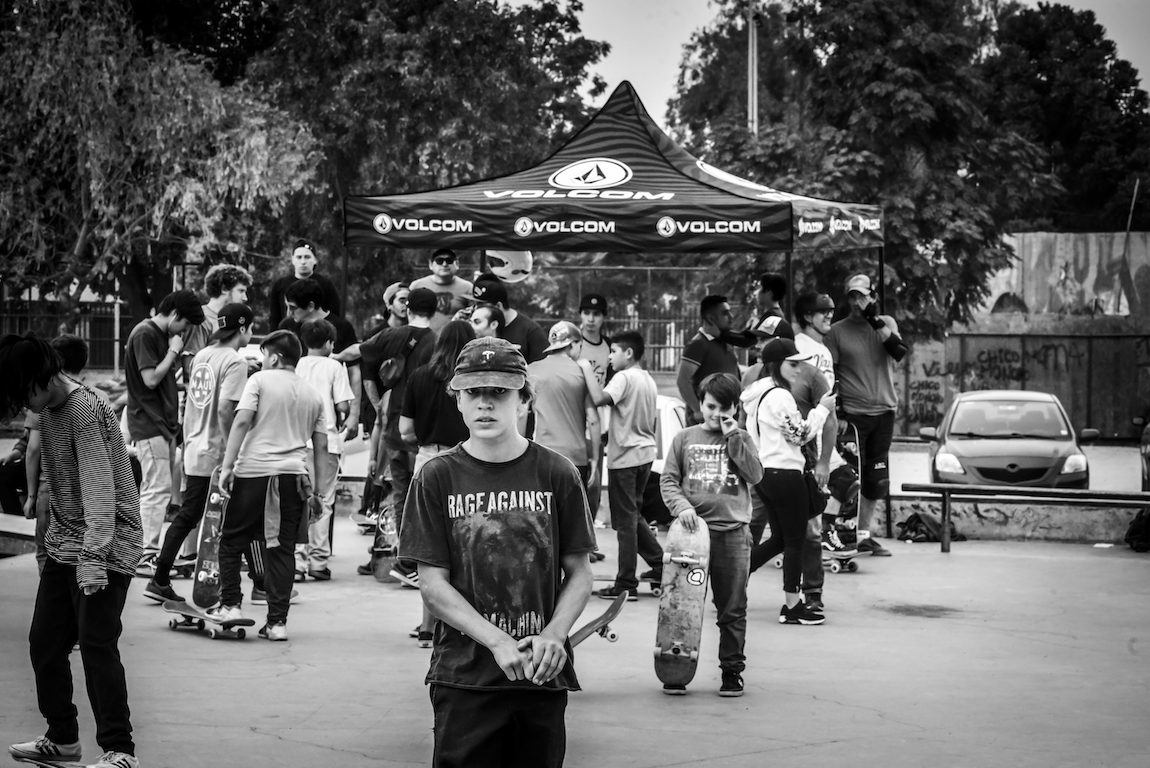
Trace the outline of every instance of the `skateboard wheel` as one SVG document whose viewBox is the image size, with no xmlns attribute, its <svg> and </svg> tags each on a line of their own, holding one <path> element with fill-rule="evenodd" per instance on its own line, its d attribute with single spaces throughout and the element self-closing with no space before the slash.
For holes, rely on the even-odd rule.
<svg viewBox="0 0 1150 768">
<path fill-rule="evenodd" d="M 213 493 L 210 498 L 210 504 L 219 504 L 221 500 L 221 497 L 219 493 Z"/>
<path fill-rule="evenodd" d="M 217 639 L 218 635 L 217 629 L 214 627 L 208 630 L 208 635 L 210 639 Z"/>
<path fill-rule="evenodd" d="M 656 659 L 660 658 L 663 654 L 663 650 L 660 646 L 656 646 L 653 653 Z"/>
<path fill-rule="evenodd" d="M 618 640 L 618 634 L 614 631 L 608 631 L 605 636 L 608 641 L 613 643 Z"/>
<path fill-rule="evenodd" d="M 195 622 L 197 627 L 197 629 L 202 631 L 205 627 L 206 625 L 204 619 L 200 619 Z"/>
<path fill-rule="evenodd" d="M 168 625 L 171 630 L 177 630 L 179 625 L 179 621 L 173 618 L 169 620 Z"/>
<path fill-rule="evenodd" d="M 773 562 L 776 569 L 782 569 L 783 563 L 781 557 L 777 557 L 779 558 L 775 558 Z"/>
<path fill-rule="evenodd" d="M 236 635 L 238 639 L 243 640 L 246 636 L 246 631 L 242 628 L 236 629 Z"/>
<path fill-rule="evenodd" d="M 699 654 L 697 650 L 692 650 L 689 655 L 691 661 L 697 661 L 699 656 Z"/>
<path fill-rule="evenodd" d="M 666 565 L 672 562 L 672 557 L 670 553 L 664 553 L 662 560 L 663 564 Z"/>
<path fill-rule="evenodd" d="M 852 561 L 846 564 L 847 570 L 852 573 L 858 571 L 858 564 Z"/>
<path fill-rule="evenodd" d="M 652 593 L 655 597 L 660 597 L 663 591 L 661 586 L 657 585 L 652 585 L 651 589 Z"/>
<path fill-rule="evenodd" d="M 840 572 L 841 567 L 837 561 L 831 561 L 830 568 L 831 572 L 836 574 Z"/>
</svg>

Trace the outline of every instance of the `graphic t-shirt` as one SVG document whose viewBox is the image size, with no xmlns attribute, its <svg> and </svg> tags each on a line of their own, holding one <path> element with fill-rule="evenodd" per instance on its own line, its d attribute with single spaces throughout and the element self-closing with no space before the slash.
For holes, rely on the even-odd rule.
<svg viewBox="0 0 1150 768">
<path fill-rule="evenodd" d="M 245 360 L 235 349 L 214 345 L 202 349 L 193 359 L 186 389 L 186 403 L 184 419 L 184 471 L 188 476 L 207 477 L 222 463 L 227 437 L 222 430 L 219 418 L 219 406 L 222 401 L 240 401 L 247 379 L 247 365 Z"/>
<path fill-rule="evenodd" d="M 175 373 L 178 366 L 174 364 L 165 376 L 153 390 L 144 383 L 142 370 L 158 367 L 168 353 L 168 335 L 149 319 L 141 322 L 134 328 L 128 338 L 125 368 L 125 380 L 128 394 L 127 409 L 127 423 L 130 440 L 139 441 L 159 436 L 171 439 L 179 429 L 178 414 L 178 395 Z"/>
<path fill-rule="evenodd" d="M 586 408 L 590 404 L 583 372 L 577 363 L 561 351 L 528 365 L 528 375 L 535 384 L 536 398 L 533 406 L 536 416 L 535 441 L 567 457 L 577 466 L 589 465 L 586 431 Z"/>
<path fill-rule="evenodd" d="M 436 378 L 430 365 L 422 365 L 413 372 L 405 388 L 401 415 L 413 419 L 418 445 L 454 445 L 467 439 L 470 434 L 459 410 L 456 401 L 447 391 L 447 381 Z"/>
<path fill-rule="evenodd" d="M 538 634 L 552 620 L 563 577 L 561 557 L 594 551 L 595 539 L 582 483 L 571 462 L 532 441 L 522 456 L 507 463 L 490 463 L 473 458 L 459 445 L 429 460 L 413 481 L 405 504 L 400 549 L 407 558 L 450 571 L 450 584 L 487 620 L 517 639 Z M 580 689 L 570 657 L 558 676 L 542 687 L 527 681 L 508 681 L 489 650 L 443 621 L 436 623 L 434 647 L 426 682 L 468 689 L 551 691 Z"/>
<path fill-rule="evenodd" d="M 343 454 L 343 442 L 342 431 L 337 428 L 335 404 L 352 401 L 354 397 L 345 366 L 329 357 L 309 355 L 300 359 L 296 367 L 296 373 L 311 385 L 323 399 L 324 417 L 327 425 L 328 449 L 329 454 Z"/>
<path fill-rule="evenodd" d="M 255 373 L 248 379 L 236 410 L 255 410 L 255 419 L 241 447 L 235 466 L 235 477 L 250 478 L 285 474 L 300 475 L 307 474 L 307 444 L 314 432 L 325 432 L 327 428 L 321 396 L 301 377 L 291 370 L 275 369 Z"/>
<path fill-rule="evenodd" d="M 613 400 L 610 418 L 607 463 L 608 469 L 619 469 L 633 467 L 653 462 L 656 457 L 655 427 L 657 406 L 657 386 L 648 372 L 641 368 L 633 367 L 615 373 L 604 390 Z"/>
<path fill-rule="evenodd" d="M 746 431 L 739 429 L 726 436 L 720 431 L 710 431 L 700 424 L 680 431 L 672 441 L 660 479 L 661 494 L 671 513 L 676 516 L 687 509 L 694 509 L 711 530 L 729 530 L 751 522 L 751 505 L 748 484 L 757 484 L 764 474 L 754 444 Z"/>
<path fill-rule="evenodd" d="M 835 383 L 834 362 L 830 351 L 825 344 L 816 340 L 804 332 L 798 332 L 794 339 L 797 350 L 801 354 L 814 356 L 808 362 L 816 368 L 823 374 L 830 389 L 834 388 Z"/>
<path fill-rule="evenodd" d="M 606 335 L 601 334 L 599 344 L 593 344 L 584 339 L 580 358 L 587 360 L 590 364 L 600 387 L 605 386 L 608 377 L 609 367 L 610 341 Z"/>
<path fill-rule="evenodd" d="M 470 294 L 474 285 L 469 281 L 456 276 L 450 284 L 441 284 L 435 281 L 433 276 L 429 275 L 410 282 L 410 289 L 425 288 L 435 293 L 437 300 L 436 312 L 431 319 L 431 329 L 437 332 L 447 324 L 459 309 L 463 308 L 464 304 L 462 297 Z"/>
</svg>

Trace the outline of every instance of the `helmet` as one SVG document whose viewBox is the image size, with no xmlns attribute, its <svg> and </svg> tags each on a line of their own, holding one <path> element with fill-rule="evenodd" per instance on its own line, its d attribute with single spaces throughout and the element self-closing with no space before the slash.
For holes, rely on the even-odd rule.
<svg viewBox="0 0 1150 768">
<path fill-rule="evenodd" d="M 530 251 L 497 251 L 487 251 L 487 256 L 490 272 L 498 277 L 502 282 L 515 283 L 525 280 L 531 273 L 533 266 L 533 257 Z"/>
</svg>

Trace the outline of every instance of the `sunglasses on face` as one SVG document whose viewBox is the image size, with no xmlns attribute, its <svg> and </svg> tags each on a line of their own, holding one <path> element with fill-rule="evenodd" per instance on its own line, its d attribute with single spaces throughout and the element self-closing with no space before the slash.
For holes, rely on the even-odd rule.
<svg viewBox="0 0 1150 768">
<path fill-rule="evenodd" d="M 433 259 L 434 263 L 443 265 L 455 263 L 457 259 L 454 257 L 441 256 Z"/>
</svg>

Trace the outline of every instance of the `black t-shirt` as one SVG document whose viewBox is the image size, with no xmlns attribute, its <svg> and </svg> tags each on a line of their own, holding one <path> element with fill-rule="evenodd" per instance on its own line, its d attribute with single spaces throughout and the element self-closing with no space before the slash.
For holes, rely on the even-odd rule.
<svg viewBox="0 0 1150 768">
<path fill-rule="evenodd" d="M 273 283 L 269 299 L 269 324 L 272 329 L 280 328 L 286 314 L 285 293 L 288 287 L 299 279 L 293 273 L 280 277 Z M 341 315 L 341 303 L 339 295 L 333 282 L 321 274 L 313 272 L 309 278 L 319 284 L 323 290 L 324 296 L 324 304 L 322 308 L 335 315 Z"/>
<path fill-rule="evenodd" d="M 528 363 L 536 362 L 544 357 L 544 351 L 548 345 L 548 336 L 537 323 L 522 313 L 518 313 L 515 319 L 506 325 L 502 333 L 503 338 L 513 344 L 517 345 Z"/>
<path fill-rule="evenodd" d="M 596 543 L 582 483 L 574 465 L 558 454 L 531 441 L 523 455 L 505 464 L 478 461 L 459 445 L 429 460 L 411 484 L 404 511 L 400 548 L 405 557 L 450 571 L 450 584 L 486 619 L 518 640 L 541 632 L 553 617 L 563 578 L 561 557 L 592 552 Z M 508 681 L 489 650 L 441 620 L 436 626 L 434 648 L 426 681 L 453 687 L 487 690 L 580 690 L 570 657 L 560 675 L 542 687 L 527 681 Z"/>
<path fill-rule="evenodd" d="M 414 370 L 429 361 L 433 350 L 435 337 L 431 329 L 406 326 L 400 328 L 386 329 L 360 345 L 362 378 L 364 382 L 372 381 L 379 388 L 378 368 L 383 361 L 402 354 L 403 348 L 412 337 L 417 338 L 417 344 L 407 356 L 403 378 L 392 388 L 386 415 L 388 422 L 385 434 L 392 440 L 392 447 L 398 447 L 398 422 L 404 400 L 406 384 Z"/>
<path fill-rule="evenodd" d="M 336 331 L 336 338 L 333 352 L 339 353 L 358 341 L 354 326 L 344 318 L 334 313 L 329 313 L 325 319 L 333 325 Z M 305 355 L 308 349 L 301 336 L 302 324 L 297 322 L 293 318 L 287 317 L 278 325 L 278 329 L 289 330 L 296 334 L 299 339 Z"/>
<path fill-rule="evenodd" d="M 717 339 L 709 339 L 699 331 L 692 339 L 684 349 L 682 356 L 684 361 L 695 362 L 698 366 L 692 377 L 692 387 L 696 392 L 702 380 L 712 373 L 732 373 L 737 379 L 740 373 L 736 356 L 728 346 Z"/>
<path fill-rule="evenodd" d="M 405 389 L 401 415 L 413 419 L 418 444 L 422 446 L 431 444 L 454 445 L 469 438 L 469 431 L 457 406 L 456 401 L 446 390 L 447 380 L 436 379 L 431 364 L 426 364 L 413 371 Z"/>
</svg>

